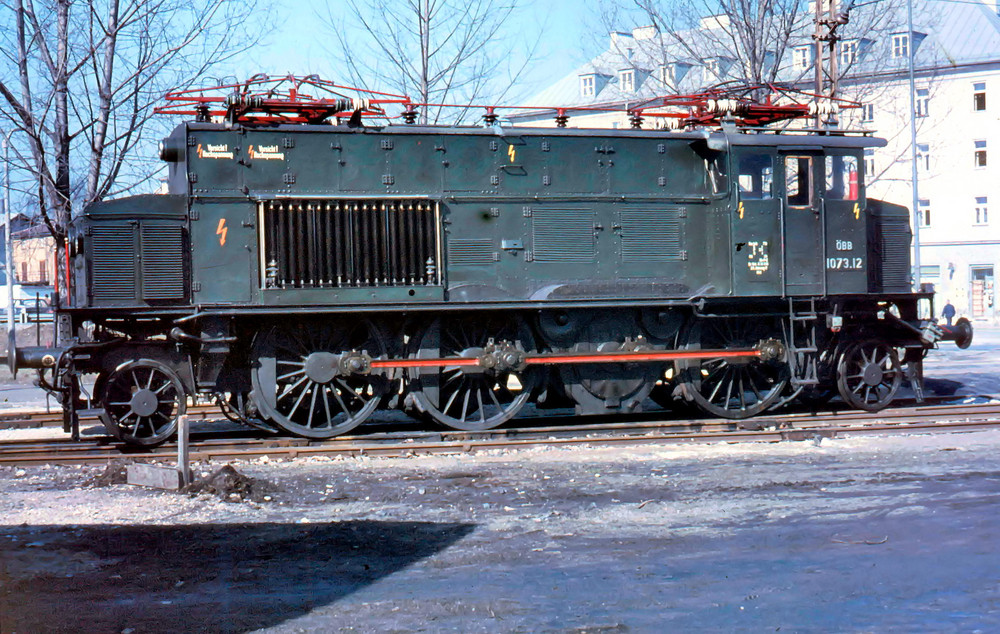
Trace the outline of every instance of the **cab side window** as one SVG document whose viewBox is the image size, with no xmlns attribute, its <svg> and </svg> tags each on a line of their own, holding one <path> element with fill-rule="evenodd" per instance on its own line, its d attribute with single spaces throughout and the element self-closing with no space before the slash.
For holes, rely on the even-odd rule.
<svg viewBox="0 0 1000 634">
<path fill-rule="evenodd" d="M 812 168 L 812 157 L 804 156 L 786 156 L 784 164 L 785 168 L 785 179 L 787 204 L 791 207 L 807 207 L 811 205 L 812 186 L 811 182 Z"/>
<path fill-rule="evenodd" d="M 739 174 L 738 178 L 740 198 L 744 200 L 764 200 L 771 199 L 773 195 L 773 164 L 771 154 L 747 154 L 741 156 L 739 160 Z"/>
<path fill-rule="evenodd" d="M 860 180 L 858 166 L 858 160 L 856 156 L 827 156 L 825 162 L 826 184 L 825 195 L 827 199 L 846 200 L 857 200 L 859 196 L 859 184 Z"/>
</svg>

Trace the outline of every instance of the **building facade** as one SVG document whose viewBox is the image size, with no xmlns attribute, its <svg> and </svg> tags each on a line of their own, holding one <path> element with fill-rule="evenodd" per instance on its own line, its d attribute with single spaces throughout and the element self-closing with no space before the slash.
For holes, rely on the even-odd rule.
<svg viewBox="0 0 1000 634">
<path fill-rule="evenodd" d="M 996 323 L 1000 317 L 995 279 L 1000 272 L 1000 19 L 996 0 L 982 3 L 941 0 L 914 0 L 913 31 L 907 28 L 905 4 L 873 3 L 866 14 L 851 12 L 854 31 L 845 26 L 835 50 L 841 74 L 839 96 L 861 102 L 861 107 L 841 110 L 840 127 L 873 130 L 888 141 L 887 146 L 867 153 L 865 167 L 869 196 L 913 207 L 910 113 L 916 115 L 917 203 L 912 222 L 920 244 L 919 282 L 935 285 L 937 312 L 949 299 L 960 315 Z M 626 33 L 612 33 L 605 51 L 537 95 L 529 105 L 568 109 L 570 127 L 619 128 L 631 125 L 623 110 L 660 95 L 688 94 L 729 81 L 747 81 L 747 62 L 724 45 L 733 26 L 725 15 L 702 19 L 698 27 L 680 34 L 663 34 L 649 26 Z M 812 12 L 800 16 L 780 54 L 756 52 L 757 70 L 774 65 L 774 78 L 805 91 L 812 90 L 814 56 Z M 510 117 L 520 125 L 555 125 L 553 110 L 535 109 Z M 908 69 L 911 54 L 915 68 L 912 112 Z"/>
</svg>

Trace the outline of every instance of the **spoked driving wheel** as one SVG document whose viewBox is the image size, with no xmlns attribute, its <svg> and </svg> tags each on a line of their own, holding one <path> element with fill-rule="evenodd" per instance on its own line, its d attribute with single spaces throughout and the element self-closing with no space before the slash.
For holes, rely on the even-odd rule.
<svg viewBox="0 0 1000 634">
<path fill-rule="evenodd" d="M 709 357 L 678 362 L 679 376 L 685 396 L 705 411 L 716 416 L 733 419 L 744 419 L 760 413 L 776 402 L 788 384 L 789 372 L 784 344 L 780 340 L 782 330 L 777 320 L 741 318 L 698 319 L 682 334 L 683 348 L 690 350 L 734 350 L 758 348 L 761 356 L 729 357 Z"/>
<path fill-rule="evenodd" d="M 523 367 L 523 356 L 535 347 L 528 327 L 517 317 L 471 318 L 444 318 L 433 321 L 418 338 L 419 343 L 410 356 L 419 359 L 458 357 L 482 360 L 478 364 L 411 368 L 408 372 L 408 383 L 416 407 L 438 423 L 456 429 L 470 431 L 491 429 L 513 418 L 527 402 L 538 379 L 537 370 Z"/>
<path fill-rule="evenodd" d="M 261 414 L 289 433 L 311 438 L 329 438 L 354 429 L 374 412 L 390 385 L 389 379 L 382 374 L 371 372 L 370 360 L 385 357 L 386 349 L 383 337 L 376 326 L 368 320 L 359 320 L 352 323 L 313 324 L 284 327 L 277 326 L 257 336 L 253 346 L 253 398 Z"/>
<path fill-rule="evenodd" d="M 100 397 L 104 408 L 102 417 L 106 426 L 115 437 L 128 444 L 149 447 L 161 444 L 176 432 L 177 418 L 186 412 L 187 398 L 182 381 L 172 369 L 163 363 L 149 359 L 141 359 L 122 364 L 108 375 L 100 379 Z"/>
<path fill-rule="evenodd" d="M 902 382 L 904 374 L 895 348 L 884 342 L 872 339 L 855 344 L 847 348 L 842 355 L 837 370 L 837 388 L 843 400 L 853 407 L 869 411 L 879 411 L 890 404 Z"/>
</svg>

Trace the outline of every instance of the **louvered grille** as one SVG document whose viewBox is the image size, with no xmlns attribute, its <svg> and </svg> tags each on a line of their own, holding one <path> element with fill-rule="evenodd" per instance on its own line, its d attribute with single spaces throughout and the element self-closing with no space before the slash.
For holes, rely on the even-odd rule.
<svg viewBox="0 0 1000 634">
<path fill-rule="evenodd" d="M 184 238 L 183 227 L 176 226 L 143 226 L 141 230 L 142 276 L 142 299 L 151 300 L 185 299 L 184 252 Z"/>
<path fill-rule="evenodd" d="M 453 266 L 465 266 L 491 264 L 495 262 L 495 249 L 492 241 L 488 239 L 451 240 L 448 245 L 448 263 Z"/>
<path fill-rule="evenodd" d="M 536 262 L 594 262 L 596 255 L 596 244 L 593 212 L 589 209 L 538 209 L 533 211 L 533 257 Z"/>
<path fill-rule="evenodd" d="M 898 290 L 904 291 L 909 290 L 910 268 L 910 250 L 911 234 L 908 221 L 896 219 L 882 219 L 882 282 L 883 290 L 889 291 Z"/>
<path fill-rule="evenodd" d="M 106 226 L 94 225 L 92 229 L 91 279 L 92 296 L 95 301 L 134 301 L 136 294 L 136 266 L 135 231 L 133 226 Z"/>
<path fill-rule="evenodd" d="M 283 200 L 259 203 L 263 222 L 265 288 L 305 288 L 440 285 L 437 205 L 425 200 Z"/>
<path fill-rule="evenodd" d="M 622 260 L 628 262 L 665 261 L 682 259 L 682 238 L 683 222 L 678 209 L 647 209 L 643 210 L 625 210 L 621 212 Z"/>
</svg>

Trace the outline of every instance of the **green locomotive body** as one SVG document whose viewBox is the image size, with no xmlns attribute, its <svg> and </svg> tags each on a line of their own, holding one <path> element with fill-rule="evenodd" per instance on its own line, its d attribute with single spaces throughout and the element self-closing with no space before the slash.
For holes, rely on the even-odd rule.
<svg viewBox="0 0 1000 634">
<path fill-rule="evenodd" d="M 403 407 L 459 429 L 486 429 L 508 420 L 530 401 L 542 406 L 574 405 L 582 414 L 638 411 L 650 396 L 660 404 L 689 400 L 708 412 L 738 419 L 790 400 L 839 391 L 850 404 L 875 410 L 888 405 L 903 379 L 916 379 L 923 354 L 943 337 L 968 345 L 969 325 L 945 331 L 917 316 L 931 294 L 911 292 L 908 210 L 866 197 L 863 150 L 885 142 L 864 134 L 795 134 L 733 129 L 685 132 L 488 127 L 366 126 L 187 122 L 161 143 L 161 158 L 169 163 L 168 194 L 131 197 L 92 205 L 71 229 L 72 295 L 59 312 L 60 358 L 52 383 L 74 419 L 82 374 L 98 374 L 91 405 L 99 407 L 110 430 L 131 443 L 154 444 L 167 439 L 190 394 L 215 394 L 234 419 L 322 438 L 352 429 L 380 407 Z"/>
</svg>

